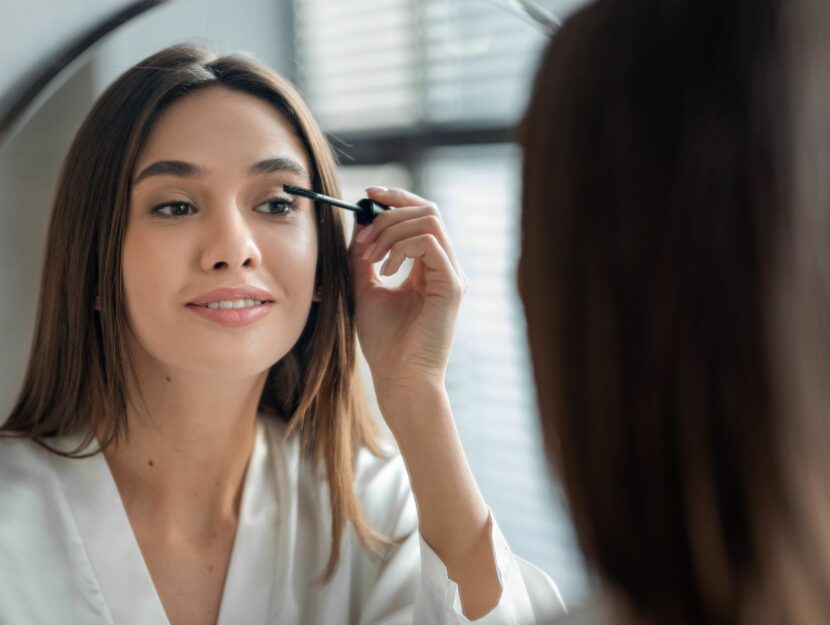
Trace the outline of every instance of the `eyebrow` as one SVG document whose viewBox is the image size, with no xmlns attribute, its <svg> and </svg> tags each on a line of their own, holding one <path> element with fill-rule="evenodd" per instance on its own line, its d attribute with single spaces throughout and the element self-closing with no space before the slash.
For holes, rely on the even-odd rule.
<svg viewBox="0 0 830 625">
<path fill-rule="evenodd" d="M 249 168 L 249 176 L 258 175 L 282 171 L 288 171 L 299 175 L 308 176 L 308 173 L 300 163 L 293 159 L 285 157 L 279 157 L 268 159 L 258 162 Z"/>
<path fill-rule="evenodd" d="M 203 177 L 208 173 L 206 169 L 197 165 L 188 162 L 175 160 L 165 160 L 155 162 L 143 169 L 133 180 L 133 187 L 144 179 L 154 176 L 172 176 L 188 178 Z M 249 176 L 259 175 L 282 171 L 287 171 L 302 176 L 309 177 L 306 169 L 296 160 L 286 157 L 276 157 L 258 162 L 250 167 L 248 171 Z"/>
</svg>

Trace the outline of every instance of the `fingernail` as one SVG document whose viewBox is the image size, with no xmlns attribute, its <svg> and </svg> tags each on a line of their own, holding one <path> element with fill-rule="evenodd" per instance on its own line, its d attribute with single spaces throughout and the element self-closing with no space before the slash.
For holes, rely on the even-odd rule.
<svg viewBox="0 0 830 625">
<path fill-rule="evenodd" d="M 377 245 L 377 242 L 375 242 L 370 245 L 364 252 L 361 259 L 366 260 L 371 257 L 371 256 Z"/>
<path fill-rule="evenodd" d="M 369 193 L 381 193 L 386 192 L 389 190 L 385 187 L 381 186 L 370 186 L 365 190 Z"/>
<path fill-rule="evenodd" d="M 369 238 L 373 231 L 373 226 L 369 225 L 363 229 L 357 234 L 355 238 L 357 242 L 364 242 Z"/>
</svg>

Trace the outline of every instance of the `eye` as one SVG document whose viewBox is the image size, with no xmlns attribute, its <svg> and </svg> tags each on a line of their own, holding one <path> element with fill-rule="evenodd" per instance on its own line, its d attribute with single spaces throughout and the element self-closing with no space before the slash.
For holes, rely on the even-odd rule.
<svg viewBox="0 0 830 625">
<path fill-rule="evenodd" d="M 168 218 L 179 217 L 195 212 L 194 208 L 191 204 L 184 202 L 175 202 L 161 205 L 154 207 L 152 212 Z"/>
<path fill-rule="evenodd" d="M 279 216 L 287 216 L 294 212 L 295 208 L 293 200 L 285 198 L 278 197 L 267 201 L 264 203 L 256 207 L 257 212 L 270 215 Z"/>
</svg>

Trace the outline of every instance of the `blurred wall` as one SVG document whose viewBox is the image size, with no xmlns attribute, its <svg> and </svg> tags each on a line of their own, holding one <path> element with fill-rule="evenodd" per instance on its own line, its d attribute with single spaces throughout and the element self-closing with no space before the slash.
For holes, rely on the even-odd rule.
<svg viewBox="0 0 830 625">
<path fill-rule="evenodd" d="M 87 34 L 91 26 L 113 17 L 134 4 L 135 0 L 84 0 L 82 11 L 76 3 L 51 0 L 3 0 L 0 24 L 0 56 L 3 60 L 3 70 L 0 74 L 0 110 L 5 111 L 34 76 L 52 65 L 69 43 L 77 41 Z"/>
<path fill-rule="evenodd" d="M 234 2 L 219 0 L 174 0 L 139 17 L 122 27 L 115 36 L 108 38 L 96 52 L 95 72 L 96 88 L 101 90 L 125 70 L 148 55 L 168 45 L 187 41 L 211 46 L 220 51 L 239 51 L 251 53 L 277 71 L 291 77 L 293 68 L 293 38 L 292 16 L 289 2 L 270 0 L 238 0 Z"/>
<path fill-rule="evenodd" d="M 56 179 L 65 153 L 93 98 L 93 74 L 90 63 L 84 63 L 72 78 L 59 88 L 0 152 L 0 422 L 5 419 L 17 394 L 27 361 L 34 323 L 48 218 Z"/>
</svg>

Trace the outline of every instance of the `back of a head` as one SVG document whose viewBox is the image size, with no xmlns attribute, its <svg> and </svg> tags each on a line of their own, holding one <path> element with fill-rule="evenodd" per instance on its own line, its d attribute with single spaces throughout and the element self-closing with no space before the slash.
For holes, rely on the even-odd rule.
<svg viewBox="0 0 830 625">
<path fill-rule="evenodd" d="M 818 2 L 811 22 L 803 10 L 814 1 L 786 3 L 776 0 L 599 0 L 569 20 L 545 53 L 523 127 L 523 252 L 519 271 L 547 450 L 564 483 L 583 551 L 606 583 L 647 623 L 815 623 L 825 620 L 829 560 L 822 557 L 820 529 L 812 526 L 830 507 L 809 488 L 827 463 L 821 397 L 830 347 L 825 330 L 828 285 L 817 295 L 821 271 L 793 282 L 792 273 L 812 266 L 803 253 L 802 213 L 807 205 L 825 212 L 814 224 L 827 224 L 827 194 L 816 196 L 798 170 L 824 164 L 821 144 L 812 158 L 793 149 L 808 131 L 796 71 L 828 15 Z M 800 370 L 811 371 L 813 398 L 804 402 Z M 810 366 L 793 345 L 813 341 Z M 827 228 L 809 244 L 826 248 Z M 814 322 L 808 333 L 803 316 Z"/>
</svg>

